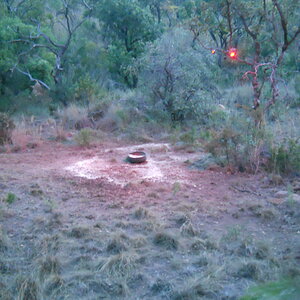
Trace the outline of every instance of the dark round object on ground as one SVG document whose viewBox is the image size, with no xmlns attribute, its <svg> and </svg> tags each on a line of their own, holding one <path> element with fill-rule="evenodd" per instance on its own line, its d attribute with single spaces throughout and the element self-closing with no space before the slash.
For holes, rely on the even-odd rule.
<svg viewBox="0 0 300 300">
<path fill-rule="evenodd" d="M 128 157 L 127 158 L 130 163 L 142 163 L 146 161 L 146 153 L 144 152 L 138 151 L 133 152 L 129 153 Z"/>
</svg>

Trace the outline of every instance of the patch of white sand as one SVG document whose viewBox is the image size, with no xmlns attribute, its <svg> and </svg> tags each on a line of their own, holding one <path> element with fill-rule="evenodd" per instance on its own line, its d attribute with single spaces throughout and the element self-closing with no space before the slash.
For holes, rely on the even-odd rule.
<svg viewBox="0 0 300 300">
<path fill-rule="evenodd" d="M 79 161 L 78 161 L 66 167 L 65 170 L 71 173 L 76 176 L 88 179 L 93 179 L 104 178 L 113 183 L 123 186 L 130 182 L 138 181 L 139 182 L 146 179 L 155 181 L 160 180 L 164 177 L 163 171 L 161 169 L 151 158 L 148 158 L 146 164 L 130 164 L 122 162 L 120 163 L 111 163 L 103 159 L 96 157 Z"/>
</svg>

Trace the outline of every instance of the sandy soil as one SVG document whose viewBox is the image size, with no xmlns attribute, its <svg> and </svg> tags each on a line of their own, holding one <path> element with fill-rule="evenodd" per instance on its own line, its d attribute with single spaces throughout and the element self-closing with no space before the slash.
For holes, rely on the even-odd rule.
<svg viewBox="0 0 300 300">
<path fill-rule="evenodd" d="M 252 254 L 244 257 L 237 254 L 236 237 L 245 242 L 246 238 L 267 243 L 269 248 L 266 260 L 275 257 L 279 266 L 283 260 L 287 268 L 270 269 L 265 278 L 276 279 L 275 273 L 298 272 L 300 255 L 300 225 L 299 208 L 296 204 L 292 207 L 282 200 L 274 200 L 274 194 L 280 188 L 265 182 L 262 175 L 232 174 L 223 170 L 200 171 L 189 168 L 190 163 L 206 155 L 200 152 L 189 153 L 185 150 L 176 150 L 169 144 L 124 145 L 112 141 L 86 149 L 54 142 L 45 142 L 36 148 L 16 153 L 0 153 L 0 189 L 2 230 L 9 238 L 0 259 L 0 265 L 5 263 L 12 271 L 3 272 L 0 288 L 8 294 L 7 299 L 12 299 L 21 293 L 15 282 L 18 274 L 31 274 L 32 269 L 39 270 L 39 261 L 45 257 L 57 257 L 62 264 L 58 273 L 62 281 L 58 288 L 55 284 L 50 289 L 44 276 L 36 275 L 39 291 L 45 299 L 78 299 L 77 294 L 83 299 L 202 299 L 196 290 L 188 292 L 185 284 L 198 275 L 210 271 L 196 265 L 195 261 L 204 254 L 217 260 L 214 265 L 223 264 L 227 270 L 203 296 L 207 299 L 237 299 L 249 285 L 262 281 L 261 276 L 236 276 L 235 263 L 245 259 L 253 260 Z M 132 250 L 139 257 L 134 278 L 123 276 L 121 290 L 117 292 L 108 288 L 91 287 L 89 282 L 95 282 L 83 272 L 91 272 L 96 279 L 103 267 L 92 268 L 90 264 L 99 266 L 99 259 L 109 259 L 121 251 L 109 251 L 110 242 L 116 234 L 127 252 Z M 142 150 L 147 153 L 147 163 L 130 164 L 125 161 L 127 154 L 136 150 Z M 161 247 L 156 235 L 161 232 L 173 235 L 180 246 L 173 248 Z M 62 246 L 55 250 L 44 250 L 45 240 L 57 236 Z M 197 241 L 210 241 L 217 247 L 195 246 Z M 7 193 L 13 193 L 18 198 L 10 204 L 5 201 Z M 121 280 L 107 276 L 110 285 Z M 249 242 L 249 253 L 256 247 Z M 162 283 L 162 287 L 157 286 L 158 282 Z M 166 287 L 168 281 L 172 286 Z"/>
</svg>

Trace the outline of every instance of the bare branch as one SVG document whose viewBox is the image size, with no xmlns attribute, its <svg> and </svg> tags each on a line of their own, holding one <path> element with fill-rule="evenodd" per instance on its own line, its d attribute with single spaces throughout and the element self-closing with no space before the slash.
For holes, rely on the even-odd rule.
<svg viewBox="0 0 300 300">
<path fill-rule="evenodd" d="M 257 35 L 251 31 L 246 21 L 244 16 L 241 13 L 240 16 L 241 19 L 246 32 L 251 36 L 253 40 L 256 40 L 257 39 Z"/>
<path fill-rule="evenodd" d="M 272 0 L 274 5 L 276 8 L 280 16 L 281 23 L 283 31 L 284 39 L 284 45 L 288 45 L 288 36 L 287 21 L 285 17 L 281 8 L 281 7 L 277 1 L 278 0 Z"/>
<path fill-rule="evenodd" d="M 91 11 L 92 9 L 92 7 L 87 4 L 85 0 L 82 0 L 83 5 L 88 9 Z"/>
<path fill-rule="evenodd" d="M 228 0 L 226 0 L 226 6 L 227 10 L 226 14 L 228 25 L 230 37 L 229 38 L 229 46 L 232 47 L 232 37 L 233 33 L 232 26 L 231 21 L 232 23 L 231 16 L 231 2 Z"/>
<path fill-rule="evenodd" d="M 272 1 L 278 12 L 280 17 L 282 30 L 283 30 L 283 34 L 284 44 L 283 42 L 281 53 L 277 60 L 277 65 L 278 65 L 282 62 L 283 58 L 285 52 L 288 48 L 294 41 L 300 33 L 300 26 L 299 26 L 294 34 L 289 41 L 288 34 L 288 25 L 287 20 L 280 5 L 277 0 L 272 0 Z"/>
<path fill-rule="evenodd" d="M 30 80 L 30 81 L 34 81 L 37 82 L 43 86 L 47 89 L 50 90 L 50 87 L 44 82 L 38 79 L 32 77 L 32 76 L 29 72 L 29 71 L 26 72 L 21 70 L 20 68 L 16 68 L 16 70 L 17 70 L 21 73 L 27 76 Z"/>
</svg>

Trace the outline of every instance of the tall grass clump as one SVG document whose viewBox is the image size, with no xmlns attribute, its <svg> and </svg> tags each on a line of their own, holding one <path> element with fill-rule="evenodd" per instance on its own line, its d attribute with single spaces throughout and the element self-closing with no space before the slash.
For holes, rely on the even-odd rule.
<svg viewBox="0 0 300 300">
<path fill-rule="evenodd" d="M 104 260 L 102 264 L 100 264 L 99 268 L 99 272 L 107 275 L 115 279 L 122 279 L 127 278 L 133 273 L 137 266 L 138 256 L 136 253 L 127 251 L 123 252 L 115 255 L 113 255 Z"/>
<path fill-rule="evenodd" d="M 40 300 L 41 298 L 40 286 L 39 285 L 36 280 L 35 280 L 31 278 L 27 278 L 23 277 L 25 278 L 18 278 L 17 281 L 17 289 L 18 293 L 16 298 L 14 299 L 19 300 Z"/>
<path fill-rule="evenodd" d="M 7 249 L 9 243 L 8 242 L 8 238 L 6 234 L 2 228 L 1 224 L 0 226 L 0 251 L 3 251 Z"/>
<path fill-rule="evenodd" d="M 56 114 L 58 118 L 61 122 L 64 128 L 70 129 L 74 129 L 77 123 L 78 125 L 83 120 L 87 120 L 88 118 L 88 108 L 83 106 L 80 106 L 76 104 L 73 103 L 68 106 L 57 110 Z"/>
<path fill-rule="evenodd" d="M 13 121 L 7 114 L 3 113 L 0 112 L 0 145 L 4 145 L 6 143 L 12 143 L 12 132 L 15 127 L 15 125 Z"/>
</svg>

